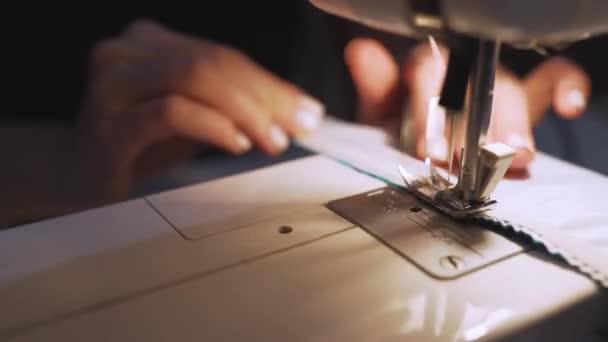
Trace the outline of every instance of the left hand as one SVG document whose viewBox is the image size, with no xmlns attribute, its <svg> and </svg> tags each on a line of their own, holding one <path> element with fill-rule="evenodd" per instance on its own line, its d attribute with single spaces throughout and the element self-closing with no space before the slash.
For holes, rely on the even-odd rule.
<svg viewBox="0 0 608 342">
<path fill-rule="evenodd" d="M 71 174 L 67 175 L 65 189 L 71 189 L 76 203 L 89 201 L 93 204 L 111 202 L 126 198 L 135 182 L 157 174 L 192 156 L 201 146 L 211 145 L 236 155 L 244 154 L 255 145 L 269 155 L 277 155 L 286 150 L 292 137 L 308 134 L 317 127 L 324 112 L 322 104 L 294 85 L 274 75 L 240 51 L 213 41 L 176 32 L 158 23 L 146 20 L 134 21 L 122 34 L 97 43 L 92 52 L 88 92 L 76 130 L 74 148 L 69 160 Z"/>
<path fill-rule="evenodd" d="M 536 149 L 532 130 L 541 120 L 544 114 L 551 106 L 559 116 L 569 119 L 579 117 L 586 107 L 591 85 L 589 78 L 580 67 L 561 57 L 553 57 L 543 62 L 521 80 L 501 65 L 497 71 L 490 127 L 488 133 L 488 142 L 502 142 L 512 146 L 517 152 L 509 170 L 525 170 L 534 157 Z M 359 120 L 365 123 L 380 123 L 401 112 L 400 106 L 406 93 L 409 93 L 409 106 L 416 128 L 416 156 L 423 159 L 427 152 L 425 137 L 427 112 L 430 98 L 439 94 L 445 71 L 445 61 L 439 61 L 433 55 L 430 44 L 426 43 L 414 46 L 402 68 L 395 62 L 390 54 L 379 42 L 369 39 L 353 39 L 345 49 L 345 58 L 359 96 Z M 458 147 L 462 144 L 464 126 L 459 126 L 456 134 Z M 441 48 L 442 56 L 447 57 L 449 53 L 446 48 Z"/>
</svg>

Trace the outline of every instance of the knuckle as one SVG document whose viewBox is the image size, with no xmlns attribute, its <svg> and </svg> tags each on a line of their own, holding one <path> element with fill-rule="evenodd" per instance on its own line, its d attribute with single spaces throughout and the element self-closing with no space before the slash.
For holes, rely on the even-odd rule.
<svg viewBox="0 0 608 342">
<path fill-rule="evenodd" d="M 277 95 L 286 97 L 291 100 L 299 99 L 304 96 L 305 92 L 302 88 L 281 78 L 280 78 L 268 73 L 267 75 L 269 82 L 269 86 L 272 91 L 270 92 L 274 95 L 275 91 Z"/>
<path fill-rule="evenodd" d="M 180 85 L 196 82 L 198 85 L 213 84 L 223 72 L 222 70 L 237 68 L 239 64 L 243 64 L 244 60 L 240 53 L 233 48 L 218 44 L 213 43 L 203 42 L 187 56 L 181 59 L 173 80 Z"/>
<path fill-rule="evenodd" d="M 111 39 L 105 39 L 96 44 L 93 48 L 91 54 L 91 61 L 93 65 L 102 65 L 112 60 L 115 55 L 116 55 L 119 48 L 119 41 L 116 39 L 109 38 Z"/>
<path fill-rule="evenodd" d="M 217 61 L 214 57 L 213 52 L 206 48 L 202 48 L 196 50 L 183 59 L 182 65 L 182 69 L 179 74 L 180 78 L 196 78 L 199 82 L 206 79 L 210 74 L 215 72 L 217 68 Z"/>
<path fill-rule="evenodd" d="M 213 62 L 214 66 L 224 69 L 238 68 L 245 64 L 251 63 L 248 57 L 238 50 L 232 47 L 225 45 L 213 43 L 204 48 L 205 54 L 209 60 Z"/>
<path fill-rule="evenodd" d="M 277 82 L 277 84 L 271 89 L 261 91 L 261 95 L 265 98 L 264 104 L 268 109 L 268 116 L 272 118 L 280 121 L 289 125 L 292 122 L 294 113 L 301 109 L 303 105 L 309 105 L 305 108 L 310 111 L 314 111 L 315 114 L 323 115 L 325 110 L 320 104 L 316 107 L 316 102 L 310 101 L 310 105 L 303 100 L 306 96 L 304 91 L 297 87 L 286 82 Z"/>
<path fill-rule="evenodd" d="M 197 77 L 197 78 L 206 76 L 208 73 L 214 70 L 213 60 L 212 62 L 206 55 L 202 54 L 195 54 L 187 60 L 186 67 L 189 74 Z"/>
<path fill-rule="evenodd" d="M 235 58 L 239 53 L 234 49 L 228 46 L 220 44 L 213 44 L 207 48 L 209 54 L 212 59 L 218 61 L 222 61 L 231 60 Z"/>
<path fill-rule="evenodd" d="M 158 115 L 160 116 L 160 120 L 167 126 L 174 128 L 178 126 L 179 121 L 178 120 L 184 108 L 184 101 L 180 96 L 176 95 L 169 95 L 159 101 L 158 108 Z"/>
<path fill-rule="evenodd" d="M 218 120 L 218 126 L 217 126 L 220 133 L 221 139 L 226 142 L 230 142 L 233 138 L 236 133 L 236 128 L 234 124 L 229 120 L 222 116 L 222 120 Z"/>
<path fill-rule="evenodd" d="M 205 84 L 210 81 L 211 75 L 215 73 L 216 67 L 213 61 L 205 54 L 197 53 L 185 58 L 179 65 L 174 76 L 174 81 L 179 84 L 195 81 L 200 84 Z"/>
<path fill-rule="evenodd" d="M 266 133 L 271 122 L 265 117 L 261 116 L 256 116 L 248 115 L 245 120 L 247 120 L 243 124 L 250 128 L 257 136 L 266 139 L 267 134 Z"/>
<path fill-rule="evenodd" d="M 149 32 L 153 30 L 157 30 L 161 27 L 152 20 L 145 18 L 137 18 L 129 23 L 125 31 L 127 35 L 133 35 L 145 33 Z"/>
<path fill-rule="evenodd" d="M 233 116 L 236 121 L 242 124 L 257 130 L 261 126 L 267 121 L 270 120 L 268 112 L 259 107 L 255 101 L 246 95 L 234 93 L 227 100 L 231 101 L 234 105 L 234 111 Z"/>
<path fill-rule="evenodd" d="M 244 106 L 240 106 L 236 108 L 235 107 L 234 111 L 228 114 L 230 118 L 236 125 L 249 132 L 260 139 L 265 139 L 263 138 L 267 136 L 266 132 L 270 124 L 270 119 L 265 113 L 250 109 L 251 110 L 246 110 Z M 239 101 L 237 98 L 234 98 L 235 103 Z"/>
</svg>

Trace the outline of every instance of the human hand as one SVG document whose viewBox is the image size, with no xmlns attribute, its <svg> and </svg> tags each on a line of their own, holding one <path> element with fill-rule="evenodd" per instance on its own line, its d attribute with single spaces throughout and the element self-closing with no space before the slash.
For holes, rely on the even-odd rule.
<svg viewBox="0 0 608 342">
<path fill-rule="evenodd" d="M 79 193 L 112 198 L 122 197 L 127 194 L 132 183 L 139 178 L 156 173 L 191 155 L 203 144 L 210 144 L 237 155 L 246 152 L 256 145 L 267 154 L 276 155 L 288 148 L 290 137 L 306 134 L 317 127 L 324 112 L 323 106 L 295 86 L 273 75 L 236 50 L 213 42 L 176 33 L 150 21 L 139 21 L 134 23 L 120 36 L 103 41 L 96 46 L 92 54 L 89 89 L 77 131 L 77 149 L 71 178 L 78 180 Z"/>
<path fill-rule="evenodd" d="M 355 84 L 359 96 L 360 120 L 367 123 L 380 123 L 388 119 L 391 114 L 401 114 L 401 101 L 407 92 L 409 96 L 409 114 L 413 115 L 416 135 L 416 156 L 422 158 L 426 157 L 428 151 L 435 160 L 447 160 L 446 149 L 433 149 L 432 145 L 427 149 L 427 144 L 447 146 L 445 142 L 427 142 L 425 138 L 428 109 L 430 99 L 439 94 L 445 71 L 445 60 L 441 61 L 434 57 L 430 44 L 420 44 L 413 48 L 402 67 L 396 64 L 389 53 L 379 42 L 368 39 L 355 39 L 349 43 L 345 51 L 345 58 Z M 550 106 L 563 118 L 576 118 L 582 114 L 586 106 L 591 87 L 589 78 L 578 66 L 561 57 L 553 57 L 542 63 L 521 80 L 502 66 L 497 71 L 491 120 L 487 138 L 489 142 L 503 142 L 515 148 L 516 154 L 510 167 L 512 171 L 525 170 L 534 157 L 535 145 L 532 130 L 541 120 L 543 115 Z M 464 126 L 462 122 L 457 128 L 456 137 L 456 146 L 463 146 Z M 445 59 L 449 52 L 441 47 L 441 54 Z M 461 148 L 456 148 L 457 155 Z"/>
</svg>

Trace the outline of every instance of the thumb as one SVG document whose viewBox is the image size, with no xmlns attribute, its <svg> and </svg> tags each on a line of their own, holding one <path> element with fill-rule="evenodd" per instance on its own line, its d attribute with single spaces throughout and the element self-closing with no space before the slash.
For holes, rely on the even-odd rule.
<svg viewBox="0 0 608 342">
<path fill-rule="evenodd" d="M 353 40 L 345 47 L 345 61 L 349 70 L 359 97 L 359 120 L 366 123 L 378 123 L 388 115 L 399 108 L 399 103 L 401 95 L 399 68 L 389 52 L 378 41 L 371 39 L 358 38 Z"/>
<path fill-rule="evenodd" d="M 551 105 L 557 114 L 564 118 L 575 118 L 581 115 L 586 107 L 591 88 L 591 81 L 585 72 L 578 66 L 563 57 L 554 57 L 541 64 L 528 75 L 524 80 L 524 85 L 528 95 L 531 115 L 533 125 L 538 124 L 547 108 Z"/>
<path fill-rule="evenodd" d="M 501 66 L 497 70 L 491 119 L 488 134 L 488 141 L 501 142 L 511 146 L 515 149 L 516 153 L 510 166 L 510 170 L 525 170 L 535 157 L 535 147 L 530 114 L 528 100 L 525 90 L 520 81 L 512 74 Z"/>
</svg>

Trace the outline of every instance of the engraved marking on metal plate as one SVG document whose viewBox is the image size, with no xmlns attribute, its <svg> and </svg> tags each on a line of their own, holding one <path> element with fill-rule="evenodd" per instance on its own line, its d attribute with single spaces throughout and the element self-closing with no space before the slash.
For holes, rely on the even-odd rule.
<svg viewBox="0 0 608 342">
<path fill-rule="evenodd" d="M 456 221 L 403 190 L 391 187 L 386 187 L 368 192 L 329 202 L 327 207 L 367 231 L 402 256 L 409 260 L 431 276 L 441 279 L 452 279 L 481 268 L 500 260 L 522 252 L 524 248 L 505 237 L 481 227 L 475 223 Z"/>
</svg>

